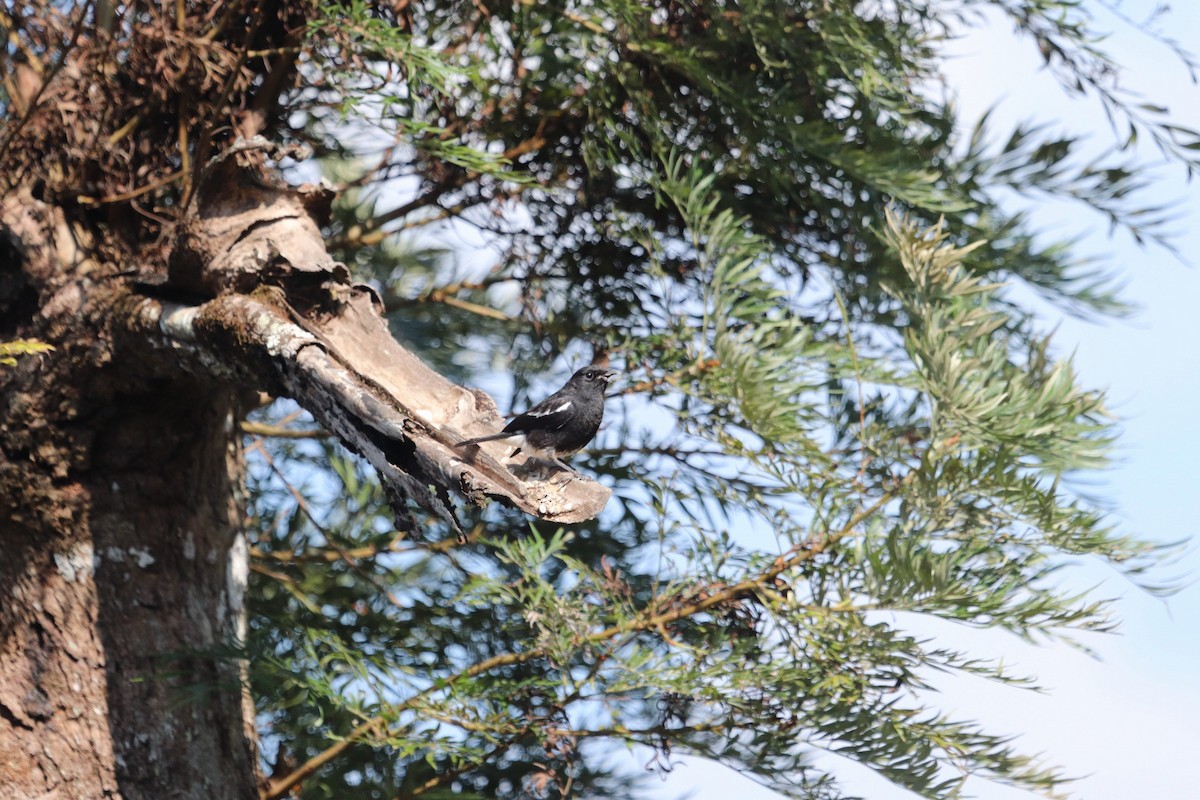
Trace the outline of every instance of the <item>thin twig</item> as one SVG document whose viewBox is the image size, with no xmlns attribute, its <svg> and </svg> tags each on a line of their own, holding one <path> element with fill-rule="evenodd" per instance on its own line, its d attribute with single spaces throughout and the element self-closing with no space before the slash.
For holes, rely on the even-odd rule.
<svg viewBox="0 0 1200 800">
<path fill-rule="evenodd" d="M 720 365 L 719 359 L 712 358 L 699 360 L 686 367 L 658 377 L 627 386 L 621 393 L 630 394 L 645 392 L 665 384 L 678 385 L 681 379 L 687 377 L 697 377 L 710 370 L 714 369 Z"/>
<path fill-rule="evenodd" d="M 97 205 L 123 202 L 134 199 L 142 195 L 163 187 L 178 180 L 186 174 L 185 170 L 180 170 L 169 174 L 159 179 L 124 193 L 97 198 L 84 196 L 79 196 L 75 199 L 82 205 Z M 181 127 L 180 131 L 181 141 L 186 145 L 186 135 Z M 186 156 L 183 160 L 186 165 Z"/>
<path fill-rule="evenodd" d="M 370 559 L 388 553 L 398 553 L 405 549 L 398 546 L 407 538 L 405 533 L 397 531 L 394 537 L 384 546 L 366 545 L 355 548 L 333 549 L 309 548 L 297 554 L 289 550 L 277 551 L 268 551 L 255 547 L 248 548 L 252 558 L 287 563 L 321 562 L 328 563 L 340 560 L 347 556 L 356 559 Z"/>
<path fill-rule="evenodd" d="M 293 597 L 313 614 L 320 614 L 320 609 L 300 588 L 290 576 L 270 569 L 259 564 L 252 562 L 248 565 L 250 570 L 270 578 L 281 584 Z"/>
<path fill-rule="evenodd" d="M 477 282 L 461 281 L 431 289 L 413 298 L 404 298 L 391 295 L 385 298 L 385 306 L 389 312 L 398 308 L 427 303 L 438 303 L 461 309 L 478 315 L 502 321 L 513 321 L 512 317 L 494 308 L 461 299 L 456 296 L 459 292 L 470 290 L 482 290 L 494 284 L 516 279 L 501 275 L 494 275 Z"/>
<path fill-rule="evenodd" d="M 359 225 L 352 226 L 340 235 L 332 238 L 327 242 L 330 250 L 345 246 L 377 244 L 387 234 L 379 233 L 377 237 L 367 237 L 379 231 L 387 223 L 403 218 L 417 209 L 436 204 L 437 200 L 452 189 L 459 188 L 465 180 L 465 176 L 456 175 L 432 186 L 429 190 L 408 202 L 390 211 L 372 218 Z"/>
<path fill-rule="evenodd" d="M 454 297 L 446 297 L 441 300 L 443 304 L 489 318 L 501 321 L 512 322 L 514 318 L 496 309 L 467 301 Z"/>
<path fill-rule="evenodd" d="M 281 425 L 273 425 L 244 420 L 240 424 L 240 430 L 246 434 L 273 438 L 296 439 L 313 439 L 328 438 L 330 433 L 322 429 L 308 429 L 300 430 L 288 428 Z"/>
<path fill-rule="evenodd" d="M 259 435 L 246 449 L 244 455 L 248 456 L 256 450 L 264 450 L 267 439 Z M 290 422 L 302 416 L 303 412 L 299 411 L 293 411 L 281 418 L 275 425 L 281 428 L 285 426 Z M 246 425 L 246 422 L 241 423 Z"/>
</svg>

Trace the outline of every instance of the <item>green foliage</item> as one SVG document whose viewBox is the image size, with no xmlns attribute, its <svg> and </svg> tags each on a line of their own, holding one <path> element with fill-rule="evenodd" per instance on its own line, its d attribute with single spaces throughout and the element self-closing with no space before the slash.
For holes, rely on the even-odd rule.
<svg viewBox="0 0 1200 800">
<path fill-rule="evenodd" d="M 251 452 L 251 517 L 255 546 L 252 682 L 276 779 L 313 757 L 333 755 L 298 788 L 302 798 L 636 796 L 646 787 L 617 755 L 631 746 L 648 768 L 669 771 L 678 752 L 720 760 L 792 798 L 845 797 L 827 752 L 839 754 L 926 798 L 957 797 L 970 774 L 1059 797 L 1063 777 L 979 724 L 943 715 L 925 690 L 943 672 L 982 676 L 1024 688 L 1037 684 L 942 641 L 920 639 L 901 624 L 915 615 L 998 629 L 1038 642 L 1114 626 L 1103 599 L 1065 589 L 1071 563 L 1099 560 L 1142 582 L 1160 553 L 1118 532 L 1077 487 L 1080 474 L 1104 466 L 1115 434 L 1101 394 L 1088 390 L 1006 285 L 1027 285 L 1076 313 L 1118 312 L 1106 264 L 1079 264 L 1070 241 L 1046 243 L 1028 217 L 1003 210 L 998 199 L 1008 191 L 1072 199 L 1146 243 L 1163 238 L 1163 213 L 1137 201 L 1145 180 L 1127 146 L 1137 130 L 1187 170 L 1195 166 L 1191 134 L 1116 92 L 1084 5 L 1053 0 L 867 4 L 851 2 L 428 2 L 387 10 L 362 2 L 330 3 L 309 29 L 308 88 L 293 103 L 343 191 L 329 234 L 357 274 L 382 286 L 396 333 L 446 374 L 475 383 L 501 368 L 515 373 L 512 407 L 542 395 L 597 345 L 609 350 L 628 380 L 585 464 L 616 490 L 601 520 L 562 531 L 534 524 L 504 508 L 461 508 L 468 544 L 423 515 L 402 518 L 357 461 L 316 442 L 265 441 Z M 1111 154 L 1079 164 L 1077 137 L 1030 122 L 997 146 L 984 122 L 967 126 L 937 97 L 939 39 L 989 6 L 1010 14 L 1070 89 L 1096 96 L 1122 125 Z M 454 257 L 470 233 L 488 259 L 482 270 Z M 296 414 L 282 406 L 266 413 L 275 422 Z"/>
<path fill-rule="evenodd" d="M 18 357 L 28 355 L 48 352 L 55 350 L 53 346 L 36 340 L 24 339 L 19 339 L 6 342 L 0 342 L 0 365 L 7 366 L 15 366 Z"/>
</svg>

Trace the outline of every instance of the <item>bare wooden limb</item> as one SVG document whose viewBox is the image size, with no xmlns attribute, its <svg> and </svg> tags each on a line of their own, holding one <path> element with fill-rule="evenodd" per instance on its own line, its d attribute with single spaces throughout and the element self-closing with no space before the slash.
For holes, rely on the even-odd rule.
<svg viewBox="0 0 1200 800">
<path fill-rule="evenodd" d="M 319 424 L 374 466 L 385 485 L 458 527 L 443 493 L 453 490 L 478 503 L 496 498 L 541 519 L 569 523 L 593 518 L 602 510 L 610 494 L 607 488 L 581 475 L 545 474 L 523 461 L 510 470 L 485 453 L 455 450 L 456 441 L 500 428 L 503 422 L 490 397 L 452 384 L 395 342 L 364 291 L 356 290 L 337 313 L 308 328 L 288 318 L 296 315 L 276 292 L 260 292 L 254 297 L 230 293 L 199 306 L 184 306 L 148 298 L 141 300 L 136 313 L 143 325 L 159 327 L 167 346 L 189 345 L 200 349 L 195 355 L 211 371 L 241 382 L 252 379 L 274 392 L 290 396 L 311 412 Z"/>
<path fill-rule="evenodd" d="M 184 304 L 154 297 L 131 298 L 127 322 L 139 335 L 162 346 L 187 349 L 201 368 L 241 385 L 291 397 L 313 414 L 318 424 L 372 464 L 393 496 L 408 498 L 458 528 L 448 496 L 453 491 L 481 504 L 493 498 L 545 520 L 572 524 L 596 517 L 606 504 L 611 491 L 586 477 L 521 459 L 505 466 L 495 458 L 504 452 L 503 442 L 456 450 L 456 442 L 498 430 L 504 423 L 489 396 L 455 385 L 424 364 L 392 337 L 373 289 L 351 283 L 345 266 L 330 259 L 320 235 L 320 216 L 328 211 L 329 196 L 323 187 L 274 184 L 251 144 L 213 166 L 199 187 L 191 210 L 181 226 L 171 258 L 171 286 L 214 298 L 199 304 Z"/>
</svg>

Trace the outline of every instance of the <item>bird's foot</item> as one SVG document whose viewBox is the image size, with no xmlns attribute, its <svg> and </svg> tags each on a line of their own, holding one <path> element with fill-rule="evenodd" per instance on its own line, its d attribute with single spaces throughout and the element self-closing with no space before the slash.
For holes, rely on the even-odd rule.
<svg viewBox="0 0 1200 800">
<path fill-rule="evenodd" d="M 548 463 L 558 468 L 561 471 L 551 479 L 551 483 L 557 485 L 565 485 L 575 479 L 575 471 L 565 463 L 557 458 L 549 458 Z"/>
<path fill-rule="evenodd" d="M 574 473 L 570 471 L 563 473 L 559 473 L 549 480 L 552 485 L 561 486 L 565 486 L 575 479 Z"/>
<path fill-rule="evenodd" d="M 523 463 L 511 466 L 510 470 L 514 475 L 523 480 L 547 480 L 557 471 L 557 465 L 546 459 L 539 456 L 530 456 Z"/>
</svg>

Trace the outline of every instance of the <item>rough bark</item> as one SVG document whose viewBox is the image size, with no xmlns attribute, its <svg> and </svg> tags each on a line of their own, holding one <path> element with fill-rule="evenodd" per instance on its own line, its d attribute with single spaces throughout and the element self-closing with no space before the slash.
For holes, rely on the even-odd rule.
<svg viewBox="0 0 1200 800">
<path fill-rule="evenodd" d="M 115 265 L 96 264 L 87 255 L 86 240 L 61 215 L 28 196 L 10 197 L 0 208 L 10 243 L 20 242 L 0 263 L 0 282 L 20 288 L 3 304 L 4 329 L 32 333 L 56 344 L 59 350 L 1 372 L 0 463 L 0 761 L 0 796 L 19 798 L 256 798 L 254 740 L 235 662 L 218 654 L 240 631 L 246 563 L 235 496 L 240 477 L 236 398 L 229 386 L 145 359 L 152 350 L 110 334 L 108 310 L 124 292 Z"/>
</svg>

